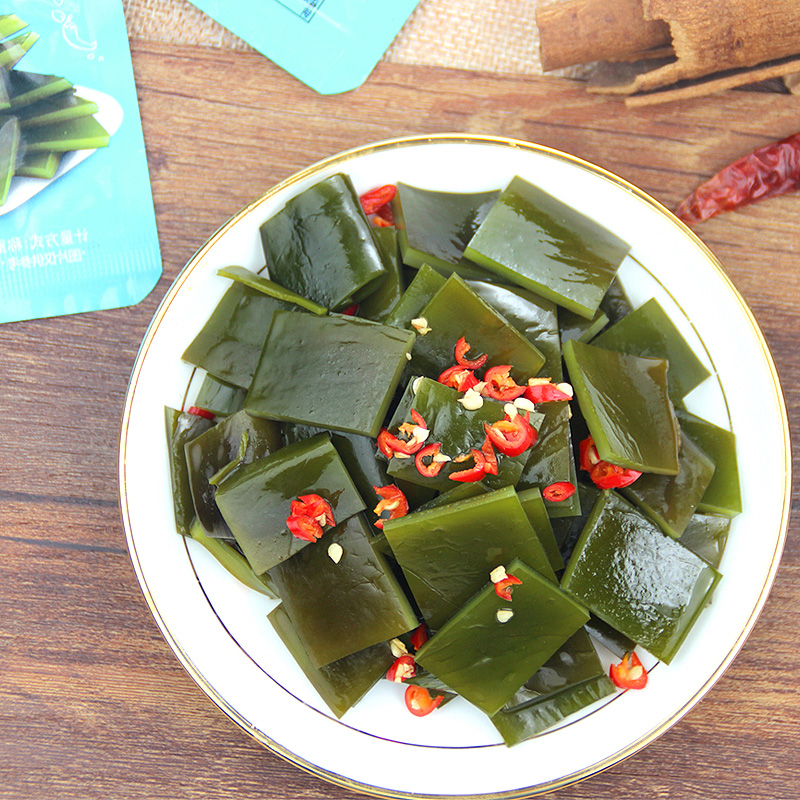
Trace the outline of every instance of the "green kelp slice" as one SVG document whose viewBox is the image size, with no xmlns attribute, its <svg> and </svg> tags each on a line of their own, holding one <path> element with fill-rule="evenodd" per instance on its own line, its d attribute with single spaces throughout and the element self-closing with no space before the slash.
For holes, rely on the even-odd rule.
<svg viewBox="0 0 800 800">
<path fill-rule="evenodd" d="M 279 605 L 268 614 L 268 618 L 274 629 L 305 675 L 328 707 L 339 719 L 361 699 L 385 674 L 394 661 L 390 646 L 384 642 L 370 647 L 322 667 L 315 667 L 308 655 L 283 606 Z"/>
<path fill-rule="evenodd" d="M 276 283 L 265 276 L 240 266 L 228 266 L 217 271 L 219 275 L 245 285 L 277 300 L 284 302 L 289 309 L 294 306 L 322 316 L 329 312 L 326 308 Z"/>
<path fill-rule="evenodd" d="M 313 664 L 320 667 L 415 629 L 418 625 L 417 617 L 383 556 L 372 549 L 368 525 L 359 513 L 324 534 L 319 540 L 271 570 L 270 574 L 274 581 L 284 608 Z"/>
<path fill-rule="evenodd" d="M 517 492 L 518 497 L 545 552 L 554 571 L 558 572 L 564 568 L 564 562 L 559 550 L 544 500 L 539 489 L 535 487 Z"/>
<path fill-rule="evenodd" d="M 92 116 L 87 116 L 79 118 L 66 120 L 40 127 L 27 129 L 24 138 L 26 147 L 29 152 L 45 151 L 62 152 L 107 147 L 111 136 L 102 125 Z"/>
<path fill-rule="evenodd" d="M 0 206 L 5 202 L 15 170 L 20 143 L 20 130 L 16 118 L 12 118 L 0 127 Z"/>
<path fill-rule="evenodd" d="M 606 674 L 589 636 L 584 629 L 580 629 L 542 666 L 491 720 L 509 747 L 529 738 L 558 723 L 568 716 L 615 692 L 614 686 Z"/>
<path fill-rule="evenodd" d="M 587 632 L 597 641 L 605 647 L 618 658 L 621 659 L 628 653 L 635 649 L 636 645 L 634 641 L 615 630 L 613 627 L 596 616 L 592 615 L 584 627 Z"/>
<path fill-rule="evenodd" d="M 49 180 L 53 177 L 58 169 L 63 153 L 46 152 L 26 153 L 22 160 L 15 169 L 15 175 L 22 177 L 31 177 L 45 179 Z"/>
<path fill-rule="evenodd" d="M 364 509 L 365 505 L 328 437 L 322 434 L 310 439 L 287 446 L 270 455 L 255 461 L 237 470 L 218 486 L 215 497 L 218 506 L 244 554 L 257 574 L 262 574 L 310 544 L 290 534 L 286 524 L 292 501 L 301 495 L 318 494 L 331 504 L 337 525 Z"/>
<path fill-rule="evenodd" d="M 673 402 L 677 402 L 704 381 L 711 374 L 694 353 L 669 317 L 655 299 L 650 299 L 591 341 L 593 345 L 637 356 L 665 359 L 669 362 L 668 382 Z"/>
<path fill-rule="evenodd" d="M 4 14 L 0 16 L 0 39 L 5 39 L 17 33 L 29 25 L 15 14 Z"/>
<path fill-rule="evenodd" d="M 261 225 L 261 239 L 270 277 L 283 286 L 332 310 L 340 310 L 363 299 L 373 291 L 386 273 L 383 257 L 373 236 L 371 226 L 363 212 L 349 177 L 343 174 L 336 174 L 315 184 L 287 202 L 283 209 Z"/>
<path fill-rule="evenodd" d="M 398 182 L 393 207 L 403 261 L 410 266 L 419 267 L 425 262 L 447 274 L 458 269 L 466 247 L 499 195 L 499 191 L 472 193 L 452 193 L 422 189 Z"/>
<path fill-rule="evenodd" d="M 572 338 L 582 342 L 590 342 L 609 324 L 609 318 L 600 307 L 592 318 L 588 319 L 563 308 L 559 310 L 558 317 L 561 345 Z"/>
<path fill-rule="evenodd" d="M 485 584 L 491 571 L 500 565 L 506 565 L 516 557 L 522 558 L 549 581 L 555 582 L 555 575 L 544 550 L 516 493 L 509 487 L 480 496 L 388 521 L 383 525 L 387 540 L 408 581 L 409 586 L 426 621 L 432 629 L 440 628 L 467 600 Z"/>
<path fill-rule="evenodd" d="M 213 538 L 234 539 L 233 535 L 222 517 L 215 501 L 216 487 L 212 481 L 222 469 L 230 465 L 238 467 L 264 457 L 278 450 L 283 442 L 276 422 L 251 417 L 242 410 L 230 416 L 220 421 L 212 428 L 186 444 L 185 450 L 193 501 L 197 516 L 205 534 Z"/>
<path fill-rule="evenodd" d="M 46 126 L 71 119 L 75 119 L 91 115 L 98 111 L 98 104 L 75 95 L 71 92 L 63 92 L 25 107 L 18 112 L 20 123 L 23 129 Z"/>
<path fill-rule="evenodd" d="M 512 365 L 511 375 L 519 384 L 538 374 L 544 363 L 544 356 L 530 341 L 470 288 L 458 275 L 451 275 L 443 286 L 421 311 L 420 316 L 426 320 L 429 331 L 417 338 L 410 369 L 416 374 L 436 376 L 455 363 L 454 348 L 461 336 L 471 345 L 470 357 L 476 357 L 480 354 L 488 354 L 486 368 L 501 365 Z"/>
<path fill-rule="evenodd" d="M 714 463 L 683 433 L 679 455 L 679 471 L 677 475 L 642 474 L 633 484 L 620 490 L 623 495 L 659 525 L 663 531 L 674 538 L 680 538 L 711 481 L 715 470 Z"/>
<path fill-rule="evenodd" d="M 405 290 L 405 284 L 402 271 L 397 240 L 397 231 L 392 227 L 382 227 L 373 229 L 373 236 L 384 258 L 384 262 L 387 272 L 374 291 L 359 304 L 357 315 L 365 319 L 385 323 L 390 314 L 400 300 Z"/>
<path fill-rule="evenodd" d="M 508 280 L 588 318 L 594 316 L 621 263 L 630 249 L 629 245 L 591 219 L 519 177 L 515 177 L 504 190 L 465 250 L 465 257 Z"/>
<path fill-rule="evenodd" d="M 288 311 L 277 311 L 274 316 L 245 404 L 245 409 L 254 416 L 297 422 L 373 437 L 377 436 L 407 361 L 406 356 L 414 345 L 415 333 L 353 317 L 334 315 L 322 317 Z"/>
<path fill-rule="evenodd" d="M 193 404 L 198 407 L 209 411 L 218 416 L 228 416 L 242 409 L 246 392 L 241 388 L 219 380 L 207 373 L 204 377 Z"/>
<path fill-rule="evenodd" d="M 188 469 L 185 454 L 185 445 L 212 427 L 214 422 L 206 418 L 165 407 L 165 420 L 172 498 L 177 530 L 183 536 L 190 536 L 190 528 L 195 515 Z"/>
<path fill-rule="evenodd" d="M 514 587 L 511 601 L 504 600 L 497 595 L 492 584 L 486 585 L 455 614 L 416 654 L 416 661 L 459 694 L 491 716 L 497 713 L 535 672 L 588 620 L 588 612 L 556 586 L 520 560 L 516 559 L 508 565 L 508 572 L 521 579 L 521 584 Z M 506 618 L 497 616 L 498 612 L 511 614 Z"/>
<path fill-rule="evenodd" d="M 680 539 L 681 543 L 711 564 L 714 568 L 718 569 L 725 549 L 732 521 L 730 517 L 721 515 L 695 514 L 686 527 Z"/>
<path fill-rule="evenodd" d="M 612 324 L 617 322 L 633 310 L 632 305 L 618 274 L 612 281 L 600 305 L 600 309 L 604 312 Z"/>
<path fill-rule="evenodd" d="M 678 473 L 679 428 L 667 390 L 667 362 L 662 359 L 653 359 L 624 354 L 572 340 L 564 345 L 565 362 L 582 413 L 602 460 L 639 471 L 673 475 Z"/>
<path fill-rule="evenodd" d="M 720 514 L 732 517 L 742 512 L 742 506 L 740 484 L 735 439 L 735 434 L 713 424 L 680 408 L 676 412 L 681 428 L 689 436 L 715 464 L 716 468 L 711 481 L 698 506 L 700 512 Z"/>
<path fill-rule="evenodd" d="M 412 422 L 411 409 L 416 410 L 425 421 L 429 431 L 428 442 L 441 444 L 440 453 L 454 460 L 445 463 L 436 477 L 426 477 L 417 469 L 414 458 L 391 458 L 388 469 L 390 476 L 443 491 L 450 489 L 457 483 L 449 478 L 450 474 L 467 468 L 470 464 L 455 462 L 455 458 L 474 449 L 480 449 L 486 440 L 485 423 L 490 425 L 506 417 L 502 403 L 486 400 L 478 410 L 467 410 L 457 399 L 462 396 L 455 390 L 429 378 L 410 381 L 389 425 L 389 429 L 394 432 L 402 422 Z M 496 451 L 498 475 L 485 475 L 481 482 L 490 489 L 516 484 L 528 458 L 528 450 L 515 457 L 506 456 Z M 542 420 L 542 415 L 534 413 L 529 416 L 532 427 L 538 430 Z"/>
<path fill-rule="evenodd" d="M 469 281 L 468 285 L 473 291 L 493 308 L 541 352 L 545 359 L 539 374 L 550 378 L 557 383 L 563 380 L 557 309 L 555 304 L 518 287 L 498 285 L 481 281 Z"/>
<path fill-rule="evenodd" d="M 436 293 L 446 284 L 446 278 L 428 265 L 422 265 L 416 272 L 412 280 L 395 306 L 385 320 L 385 324 L 408 328 L 412 319 L 418 318 L 422 310 Z"/>
<path fill-rule="evenodd" d="M 697 555 L 663 532 L 637 509 L 613 491 L 606 491 L 597 501 L 566 568 L 561 583 L 563 589 L 608 624 L 646 649 L 659 659 L 669 663 L 704 608 L 721 576 L 717 571 Z"/>
<path fill-rule="evenodd" d="M 14 110 L 21 109 L 29 105 L 64 92 L 73 92 L 73 85 L 63 77 L 26 72 L 14 69 L 9 75 L 10 108 Z"/>
<path fill-rule="evenodd" d="M 15 37 L 4 42 L 0 43 L 0 68 L 10 70 L 18 63 L 38 40 L 40 38 L 39 34 L 32 32 L 28 32 Z"/>
</svg>

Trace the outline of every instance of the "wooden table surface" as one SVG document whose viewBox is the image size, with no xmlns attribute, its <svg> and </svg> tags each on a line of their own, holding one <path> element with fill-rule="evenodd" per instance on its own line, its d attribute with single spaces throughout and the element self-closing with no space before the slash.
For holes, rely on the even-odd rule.
<svg viewBox="0 0 800 800">
<path fill-rule="evenodd" d="M 133 52 L 165 270 L 153 293 L 136 307 L 0 326 L 0 797 L 20 799 L 347 798 L 352 794 L 306 774 L 256 744 L 213 705 L 181 667 L 159 633 L 140 592 L 127 552 L 118 507 L 116 469 L 118 432 L 127 379 L 146 326 L 171 281 L 191 255 L 231 214 L 277 181 L 316 160 L 352 146 L 398 135 L 462 131 L 510 136 L 559 148 L 610 169 L 672 207 L 702 179 L 738 155 L 800 129 L 800 97 L 744 91 L 632 112 L 615 100 L 588 97 L 579 85 L 555 79 L 510 77 L 435 68 L 380 65 L 363 88 L 342 97 L 319 97 L 258 55 L 195 47 L 172 47 L 133 41 Z M 742 652 L 706 698 L 671 730 L 634 757 L 589 780 L 555 793 L 560 800 L 641 798 L 783 800 L 800 797 L 800 615 L 800 522 L 793 518 L 777 580 L 765 608 Z M 794 425 L 800 408 L 800 194 L 775 199 L 705 223 L 696 229 L 726 267 L 753 310 L 773 351 Z"/>
</svg>

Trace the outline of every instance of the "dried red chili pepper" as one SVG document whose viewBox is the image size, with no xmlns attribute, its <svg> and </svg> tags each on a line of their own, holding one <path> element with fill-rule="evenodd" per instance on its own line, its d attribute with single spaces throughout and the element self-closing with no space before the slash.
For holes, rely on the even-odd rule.
<svg viewBox="0 0 800 800">
<path fill-rule="evenodd" d="M 679 204 L 675 212 L 676 216 L 689 225 L 706 220 L 722 212 L 736 209 L 754 202 L 800 189 L 800 132 L 784 139 L 761 147 L 731 163 L 699 187 Z"/>
<path fill-rule="evenodd" d="M 527 387 L 518 385 L 510 376 L 511 365 L 500 365 L 491 368 L 486 371 L 484 378 L 485 385 L 481 391 L 481 394 L 500 401 L 512 401 L 526 392 Z"/>
<path fill-rule="evenodd" d="M 440 374 L 437 381 L 460 392 L 465 392 L 469 389 L 475 386 L 478 382 L 473 370 L 457 364 L 447 369 Z"/>
<path fill-rule="evenodd" d="M 415 465 L 417 469 L 423 477 L 436 477 L 441 471 L 446 460 L 438 460 L 434 457 L 438 455 L 441 448 L 441 443 L 432 443 L 424 447 L 415 454 Z"/>
<path fill-rule="evenodd" d="M 568 499 L 573 496 L 576 490 L 576 486 L 570 482 L 566 481 L 561 481 L 550 484 L 542 490 L 542 496 L 547 500 L 551 502 L 561 502 Z"/>
<path fill-rule="evenodd" d="M 622 488 L 631 484 L 639 478 L 642 473 L 632 469 L 622 467 L 600 459 L 593 439 L 590 435 L 579 444 L 579 464 L 581 469 L 588 472 L 590 477 L 597 487 L 603 489 Z"/>
<path fill-rule="evenodd" d="M 385 185 L 374 189 L 361 195 L 359 199 L 363 210 L 366 215 L 370 215 L 375 213 L 383 206 L 391 201 L 396 196 L 396 186 L 392 185 Z"/>
<path fill-rule="evenodd" d="M 636 653 L 631 651 L 625 654 L 622 660 L 619 664 L 611 664 L 609 671 L 609 676 L 613 683 L 620 688 L 625 689 L 641 689 L 645 688 L 648 679 L 648 675 Z"/>
<path fill-rule="evenodd" d="M 409 505 L 404 493 L 396 486 L 392 484 L 383 487 L 373 486 L 374 491 L 382 498 L 373 510 L 376 515 L 380 516 L 386 511 L 390 512 L 388 519 L 396 519 L 405 516 L 409 510 Z M 385 519 L 379 518 L 374 524 L 378 529 L 383 529 Z"/>
<path fill-rule="evenodd" d="M 494 589 L 497 596 L 504 600 L 511 601 L 512 597 L 511 590 L 514 585 L 521 585 L 522 581 L 514 575 L 507 575 L 506 577 L 494 583 Z"/>
<path fill-rule="evenodd" d="M 503 454 L 513 457 L 519 455 L 534 444 L 539 436 L 529 422 L 529 412 L 525 416 L 517 413 L 513 418 L 507 415 L 504 419 L 489 425 L 484 423 L 484 428 L 491 443 Z"/>
<path fill-rule="evenodd" d="M 429 631 L 427 626 L 423 621 L 411 635 L 410 640 L 411 645 L 415 650 L 419 650 L 429 639 Z"/>
<path fill-rule="evenodd" d="M 535 378 L 529 380 L 529 385 L 525 388 L 524 396 L 532 402 L 536 404 L 540 403 L 558 401 L 567 401 L 571 400 L 573 396 L 572 387 L 567 383 L 553 384 L 550 380 L 544 381 Z"/>
<path fill-rule="evenodd" d="M 405 680 L 416 676 L 416 663 L 413 655 L 407 654 L 398 657 L 391 666 L 387 672 L 386 677 L 389 681 L 401 683 Z"/>
<path fill-rule="evenodd" d="M 486 461 L 485 457 L 481 451 L 473 448 L 469 453 L 461 455 L 455 458 L 453 462 L 461 462 L 467 460 L 471 457 L 474 459 L 474 465 L 470 468 L 451 473 L 447 478 L 460 482 L 475 482 L 481 480 L 486 474 L 485 469 Z"/>
<path fill-rule="evenodd" d="M 433 712 L 443 701 L 444 695 L 438 694 L 433 698 L 427 689 L 418 685 L 409 685 L 405 692 L 405 703 L 408 710 L 413 714 L 420 717 L 425 716 Z"/>
<path fill-rule="evenodd" d="M 456 343 L 454 350 L 455 359 L 458 365 L 473 370 L 481 368 L 485 364 L 488 359 L 488 353 L 476 359 L 469 360 L 464 356 L 471 348 L 463 336 Z"/>
<path fill-rule="evenodd" d="M 212 412 L 206 409 L 201 408 L 196 406 L 192 406 L 188 409 L 187 413 L 207 419 L 212 420 L 217 416 Z"/>
</svg>

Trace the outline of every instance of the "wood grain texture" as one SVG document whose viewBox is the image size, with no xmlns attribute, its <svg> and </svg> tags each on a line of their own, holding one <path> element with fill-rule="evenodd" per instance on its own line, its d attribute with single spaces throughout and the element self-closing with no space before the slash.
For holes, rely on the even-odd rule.
<svg viewBox="0 0 800 800">
<path fill-rule="evenodd" d="M 185 261 L 231 214 L 277 181 L 312 162 L 349 147 L 397 135 L 460 131 L 511 136 L 563 149 L 620 174 L 671 207 L 719 167 L 748 150 L 796 131 L 800 98 L 743 92 L 636 111 L 560 80 L 507 78 L 471 72 L 381 65 L 362 89 L 340 97 L 319 97 L 257 55 L 133 42 L 133 51 L 165 269 L 156 290 L 138 307 L 0 326 L 0 798 L 47 800 L 227 798 L 351 798 L 352 794 L 307 775 L 254 743 L 213 705 L 186 674 L 161 637 L 142 598 L 127 555 L 117 505 L 116 464 L 118 430 L 127 379 L 142 335 L 161 297 Z M 639 754 L 586 782 L 555 793 L 560 800 L 710 799 L 791 800 L 799 787 L 800 543 L 794 518 L 777 581 L 765 609 L 743 651 L 707 697 L 676 726 Z M 782 376 L 795 434 L 800 406 L 800 225 L 800 194 L 775 199 L 704 223 L 696 229 L 727 268 L 762 325 Z"/>
</svg>

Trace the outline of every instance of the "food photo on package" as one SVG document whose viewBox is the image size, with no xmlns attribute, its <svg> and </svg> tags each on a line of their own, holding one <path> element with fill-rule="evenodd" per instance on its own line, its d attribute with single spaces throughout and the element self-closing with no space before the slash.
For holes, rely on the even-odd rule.
<svg viewBox="0 0 800 800">
<path fill-rule="evenodd" d="M 122 3 L 105 0 L 19 0 L 0 8 L 0 323 L 134 305 L 153 289 L 162 269 L 146 155 Z"/>
</svg>

